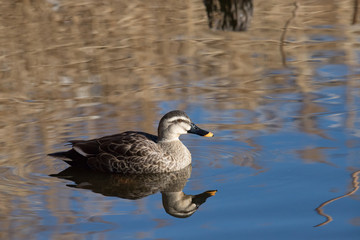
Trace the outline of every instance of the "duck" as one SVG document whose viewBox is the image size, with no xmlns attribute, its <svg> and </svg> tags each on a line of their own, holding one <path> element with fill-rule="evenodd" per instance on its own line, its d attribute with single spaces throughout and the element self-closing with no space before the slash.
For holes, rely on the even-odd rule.
<svg viewBox="0 0 360 240">
<path fill-rule="evenodd" d="M 71 166 L 76 167 L 89 168 L 97 171 L 109 173 L 132 174 L 147 174 L 171 172 L 180 170 L 191 164 L 191 154 L 187 147 L 183 144 L 179 138 L 182 135 L 190 133 L 205 137 L 214 137 L 212 132 L 202 129 L 192 122 L 188 115 L 184 111 L 178 110 L 174 110 L 165 114 L 161 119 L 158 125 L 158 136 L 148 133 L 137 131 L 128 131 L 95 139 L 87 140 L 77 140 L 69 141 L 71 149 L 67 151 L 51 153 L 50 156 L 60 159 L 64 161 Z"/>
</svg>

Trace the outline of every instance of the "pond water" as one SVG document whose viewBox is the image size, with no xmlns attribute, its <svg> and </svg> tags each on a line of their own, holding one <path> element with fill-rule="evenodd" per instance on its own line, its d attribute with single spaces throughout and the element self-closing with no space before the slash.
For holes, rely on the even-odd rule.
<svg viewBox="0 0 360 240">
<path fill-rule="evenodd" d="M 237 1 L 242 6 L 238 13 L 239 22 L 222 21 L 217 1 L 150 1 L 37 0 L 33 1 L 2 1 L 0 12 L 0 239 L 7 239 L 306 239 L 357 239 L 360 235 L 360 197 L 359 192 L 360 158 L 360 29 L 357 0 L 334 1 L 320 0 L 281 1 L 277 0 Z M 192 167 L 177 173 L 144 177 L 112 176 L 69 169 L 67 164 L 46 154 L 68 149 L 67 140 L 88 139 L 130 130 L 139 130 L 155 134 L 159 119 L 167 112 L 174 109 L 184 110 L 198 126 L 214 132 L 214 138 L 203 138 L 193 135 L 182 136 L 182 140 L 192 153 Z M 180 218 L 169 210 L 169 200 L 176 195 L 199 202 L 197 211 Z"/>
</svg>

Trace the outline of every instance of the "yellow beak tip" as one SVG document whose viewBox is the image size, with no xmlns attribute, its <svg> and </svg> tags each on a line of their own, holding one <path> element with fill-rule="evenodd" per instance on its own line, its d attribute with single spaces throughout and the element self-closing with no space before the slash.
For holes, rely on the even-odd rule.
<svg viewBox="0 0 360 240">
<path fill-rule="evenodd" d="M 208 194 L 212 196 L 214 196 L 216 194 L 217 190 L 212 190 L 214 191 L 207 191 Z"/>
<path fill-rule="evenodd" d="M 210 132 L 205 135 L 203 136 L 206 137 L 213 137 L 215 135 L 211 132 Z"/>
</svg>

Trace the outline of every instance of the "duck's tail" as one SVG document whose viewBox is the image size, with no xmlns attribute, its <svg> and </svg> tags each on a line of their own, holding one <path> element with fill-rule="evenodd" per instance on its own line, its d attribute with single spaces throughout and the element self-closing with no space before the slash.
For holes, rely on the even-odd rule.
<svg viewBox="0 0 360 240">
<path fill-rule="evenodd" d="M 69 152 L 54 152 L 56 153 L 51 153 L 47 155 L 49 156 L 63 160 L 69 160 L 68 154 L 67 153 Z"/>
<path fill-rule="evenodd" d="M 48 154 L 48 156 L 49 156 L 63 160 L 63 161 L 72 166 L 79 167 L 87 166 L 86 165 L 87 158 L 78 153 L 73 149 L 71 149 L 71 150 L 63 152 L 57 152 Z"/>
</svg>

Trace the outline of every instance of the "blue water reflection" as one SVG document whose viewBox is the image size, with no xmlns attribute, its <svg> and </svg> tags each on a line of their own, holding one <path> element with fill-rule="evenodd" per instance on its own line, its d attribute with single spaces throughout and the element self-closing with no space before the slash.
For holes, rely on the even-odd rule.
<svg viewBox="0 0 360 240">
<path fill-rule="evenodd" d="M 203 1 L 113 1 L 105 2 L 86 0 L 81 2 L 51 1 L 32 1 L 4 2 L 0 11 L 0 74 L 0 135 L 0 239 L 242 239 L 357 239 L 360 234 L 360 199 L 358 190 L 360 162 L 360 59 L 358 21 L 356 1 L 309 1 L 297 3 L 282 1 L 254 1 L 245 26 L 239 33 L 211 25 Z M 64 162 L 46 157 L 48 153 L 67 149 L 66 141 L 77 139 L 89 139 L 129 130 L 136 130 L 155 133 L 160 116 L 173 109 L 182 109 L 200 126 L 213 131 L 216 137 L 206 141 L 196 136 L 183 136 L 182 140 L 192 153 L 192 171 L 182 190 L 187 195 L 195 195 L 211 189 L 219 190 L 189 217 L 180 219 L 165 213 L 160 189 L 139 199 L 122 198 L 90 188 L 107 178 L 92 181 L 93 174 L 84 174 L 90 178 L 79 182 L 74 178 L 55 178 L 48 175 L 61 172 L 68 167 Z M 106 183 L 114 190 L 116 186 Z"/>
</svg>

